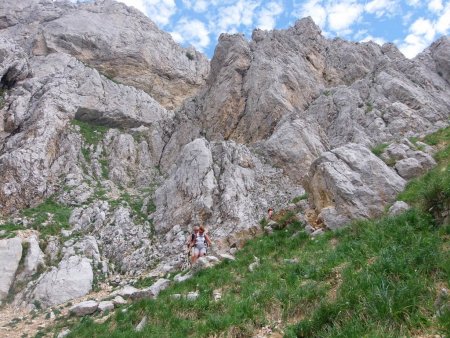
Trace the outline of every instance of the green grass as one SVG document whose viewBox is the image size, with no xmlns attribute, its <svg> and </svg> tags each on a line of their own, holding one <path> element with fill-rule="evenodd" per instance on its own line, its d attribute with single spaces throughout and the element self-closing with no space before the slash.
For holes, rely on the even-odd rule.
<svg viewBox="0 0 450 338">
<path fill-rule="evenodd" d="M 125 313 L 117 311 L 112 319 L 103 324 L 96 324 L 90 320 L 79 323 L 72 329 L 71 337 L 206 337 L 221 334 L 245 337 L 250 336 L 259 328 L 281 318 L 284 323 L 293 322 L 298 324 L 287 325 L 286 334 L 293 337 L 408 336 L 417 331 L 436 330 L 443 333 L 448 322 L 440 317 L 443 323 L 433 317 L 437 284 L 449 282 L 450 264 L 449 255 L 441 250 L 444 240 L 441 231 L 435 227 L 431 217 L 416 210 L 412 210 L 401 216 L 374 221 L 357 222 L 350 227 L 314 240 L 303 232 L 294 236 L 299 226 L 290 226 L 271 235 L 251 240 L 236 256 L 236 261 L 223 263 L 212 269 L 201 271 L 192 279 L 165 290 L 156 300 L 143 300 L 132 305 Z M 198 300 L 172 299 L 170 295 L 176 293 L 184 294 L 196 290 L 201 291 Z M 139 334 L 133 331 L 144 315 L 148 316 L 150 324 Z M 253 272 L 248 271 L 248 265 L 254 260 L 254 256 L 261 258 L 261 266 Z M 211 294 L 215 288 L 222 288 L 222 299 L 216 303 Z M 298 258 L 298 263 L 285 263 L 284 258 Z"/>
<path fill-rule="evenodd" d="M 432 145 L 438 146 L 440 149 L 435 155 L 438 165 L 424 175 L 409 182 L 406 188 L 398 197 L 399 200 L 405 201 L 411 204 L 425 212 L 430 212 L 440 224 L 444 222 L 446 213 L 450 212 L 450 127 L 424 137 L 424 141 Z"/>
<path fill-rule="evenodd" d="M 389 145 L 388 143 L 382 143 L 380 144 L 375 146 L 371 149 L 372 153 L 379 157 Z"/>
<path fill-rule="evenodd" d="M 108 127 L 87 122 L 74 119 L 71 122 L 72 125 L 76 125 L 80 128 L 80 132 L 84 139 L 87 144 L 92 145 L 96 145 L 103 140 L 104 136 L 109 129 Z"/>
<path fill-rule="evenodd" d="M 15 232 L 19 230 L 23 230 L 25 228 L 21 225 L 19 225 L 12 222 L 6 222 L 5 224 L 1 225 L 0 226 L 0 231 L 3 230 L 4 230 L 5 233 L 2 235 L 0 233 L 0 239 L 6 238 L 10 238 L 15 236 Z"/>
<path fill-rule="evenodd" d="M 44 240 L 49 236 L 54 235 L 58 235 L 62 229 L 69 229 L 69 220 L 72 210 L 72 208 L 58 203 L 51 198 L 47 198 L 44 202 L 32 208 L 25 209 L 21 211 L 21 216 L 29 219 L 30 223 L 25 227 L 22 225 L 16 224 L 10 221 L 0 226 L 0 230 L 5 230 L 5 234 L 0 237 L 1 238 L 7 238 L 14 237 L 18 230 L 23 230 L 27 228 L 31 228 L 40 231 L 40 238 Z"/>
<path fill-rule="evenodd" d="M 51 235 L 57 235 L 63 229 L 69 229 L 69 220 L 72 210 L 72 208 L 59 204 L 51 198 L 47 198 L 44 202 L 33 208 L 26 209 L 22 211 L 23 215 L 31 219 L 30 227 L 40 232 L 40 237 L 45 238 Z M 47 222 L 47 224 L 43 223 Z"/>
</svg>

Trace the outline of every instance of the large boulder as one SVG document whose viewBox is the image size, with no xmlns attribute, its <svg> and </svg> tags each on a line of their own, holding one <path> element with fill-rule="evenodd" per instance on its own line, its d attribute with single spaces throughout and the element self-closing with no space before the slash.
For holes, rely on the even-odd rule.
<svg viewBox="0 0 450 338">
<path fill-rule="evenodd" d="M 393 170 L 367 148 L 357 144 L 348 144 L 324 153 L 312 164 L 308 174 L 305 178 L 304 182 L 310 201 L 314 206 L 317 212 L 321 214 L 323 222 L 328 226 L 335 228 L 351 219 L 360 218 L 372 218 L 382 214 L 386 204 L 394 200 L 397 194 L 403 190 L 406 182 Z"/>
<path fill-rule="evenodd" d="M 49 306 L 61 304 L 72 299 L 86 295 L 92 290 L 93 272 L 91 265 L 90 260 L 84 257 L 78 256 L 70 256 L 59 263 L 58 267 L 54 267 L 43 275 L 38 281 L 31 297 L 45 306 Z"/>
<path fill-rule="evenodd" d="M 4 300 L 7 296 L 10 288 L 14 280 L 15 275 L 22 255 L 22 249 L 21 238 L 15 238 L 0 240 L 0 301 Z"/>
</svg>

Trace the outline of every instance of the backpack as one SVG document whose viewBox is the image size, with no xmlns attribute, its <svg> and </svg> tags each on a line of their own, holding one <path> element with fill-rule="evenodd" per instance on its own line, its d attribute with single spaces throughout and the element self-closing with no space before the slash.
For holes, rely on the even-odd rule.
<svg viewBox="0 0 450 338">
<path fill-rule="evenodd" d="M 189 244 L 188 245 L 192 243 L 196 244 L 195 243 L 197 235 L 194 233 L 192 233 L 191 236 L 191 240 Z M 206 232 L 205 234 L 205 242 L 204 240 L 205 247 L 208 247 L 208 242 L 206 240 Z"/>
</svg>

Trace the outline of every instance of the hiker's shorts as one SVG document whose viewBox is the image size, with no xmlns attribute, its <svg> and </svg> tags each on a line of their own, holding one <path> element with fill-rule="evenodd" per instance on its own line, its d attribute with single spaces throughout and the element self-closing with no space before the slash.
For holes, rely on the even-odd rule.
<svg viewBox="0 0 450 338">
<path fill-rule="evenodd" d="M 195 256 L 204 255 L 205 255 L 207 251 L 206 247 L 202 247 L 200 248 L 194 247 L 193 249 L 193 253 Z"/>
</svg>

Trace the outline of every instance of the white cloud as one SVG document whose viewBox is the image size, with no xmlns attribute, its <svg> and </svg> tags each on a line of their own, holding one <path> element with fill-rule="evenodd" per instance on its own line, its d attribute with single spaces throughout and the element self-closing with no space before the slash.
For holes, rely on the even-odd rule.
<svg viewBox="0 0 450 338">
<path fill-rule="evenodd" d="M 357 21 L 361 14 L 363 10 L 363 6 L 354 1 L 343 1 L 333 3 L 327 8 L 328 14 L 328 21 L 330 29 L 336 32 L 347 31 L 352 24 Z"/>
<path fill-rule="evenodd" d="M 447 3 L 447 4 L 444 10 L 438 19 L 435 25 L 436 31 L 441 34 L 448 34 L 450 30 L 450 3 Z"/>
<path fill-rule="evenodd" d="M 164 26 L 170 22 L 171 15 L 172 17 L 176 12 L 177 8 L 174 0 L 145 0 L 146 6 L 146 13 L 152 21 L 153 20 L 156 24 Z"/>
<path fill-rule="evenodd" d="M 186 8 L 194 10 L 196 12 L 200 13 L 205 12 L 208 8 L 209 2 L 205 0 L 182 0 L 182 2 Z"/>
<path fill-rule="evenodd" d="M 145 14 L 146 12 L 146 7 L 145 0 L 117 0 L 120 2 L 124 3 L 129 6 L 133 7 Z"/>
<path fill-rule="evenodd" d="M 225 32 L 232 33 L 236 33 L 238 28 L 240 25 L 249 27 L 253 24 L 253 20 L 255 9 L 261 4 L 261 0 L 257 1 L 249 0 L 238 0 L 233 4 L 226 6 L 221 7 L 218 11 L 218 14 L 214 20 L 212 24 L 215 28 L 215 32 L 218 34 Z"/>
<path fill-rule="evenodd" d="M 409 6 L 413 7 L 417 7 L 421 6 L 421 0 L 406 0 L 406 2 Z"/>
<path fill-rule="evenodd" d="M 386 14 L 393 15 L 397 12 L 398 7 L 398 3 L 396 1 L 392 0 L 373 0 L 369 2 L 364 6 L 365 11 L 371 14 L 375 14 L 376 17 L 380 17 Z"/>
<path fill-rule="evenodd" d="M 432 22 L 430 20 L 423 18 L 419 18 L 411 25 L 409 29 L 409 33 L 404 40 L 400 45 L 399 48 L 406 57 L 412 58 L 425 49 L 433 40 L 436 34 L 436 32 Z"/>
<path fill-rule="evenodd" d="M 275 18 L 280 14 L 283 12 L 283 7 L 282 3 L 273 1 L 267 4 L 259 13 L 258 23 L 257 26 L 262 29 L 266 30 L 270 30 L 274 28 L 276 23 L 276 22 Z"/>
<path fill-rule="evenodd" d="M 170 18 L 176 13 L 177 9 L 176 5 L 174 0 L 117 0 L 124 3 L 127 5 L 134 7 L 139 10 L 145 14 L 153 21 L 157 24 L 161 26 L 165 26 L 170 22 Z"/>
<path fill-rule="evenodd" d="M 367 35 L 366 37 L 360 40 L 360 42 L 365 42 L 372 41 L 376 43 L 381 46 L 385 43 L 386 43 L 386 40 L 380 37 L 374 37 L 370 35 Z"/>
<path fill-rule="evenodd" d="M 321 5 L 320 0 L 310 0 L 300 5 L 299 12 L 299 17 L 301 18 L 309 16 L 311 16 L 315 23 L 322 28 L 324 28 L 326 23 L 327 13 L 325 7 Z"/>
<path fill-rule="evenodd" d="M 437 13 L 441 11 L 443 8 L 442 0 L 431 0 L 428 4 L 428 9 L 433 12 Z"/>
<path fill-rule="evenodd" d="M 298 16 L 301 17 L 311 16 L 315 23 L 320 26 L 323 30 L 326 28 L 331 31 L 343 35 L 349 34 L 352 32 L 350 28 L 362 15 L 364 7 L 355 0 L 340 0 L 336 1 L 314 0 L 308 0 L 303 3 L 296 2 L 294 5 L 297 11 Z"/>
<path fill-rule="evenodd" d="M 193 45 L 198 50 L 202 51 L 209 46 L 210 42 L 209 32 L 204 23 L 196 19 L 192 20 L 189 20 L 185 18 L 182 18 L 175 27 L 174 31 L 170 32 L 174 40 L 179 43 L 187 43 Z"/>
</svg>

